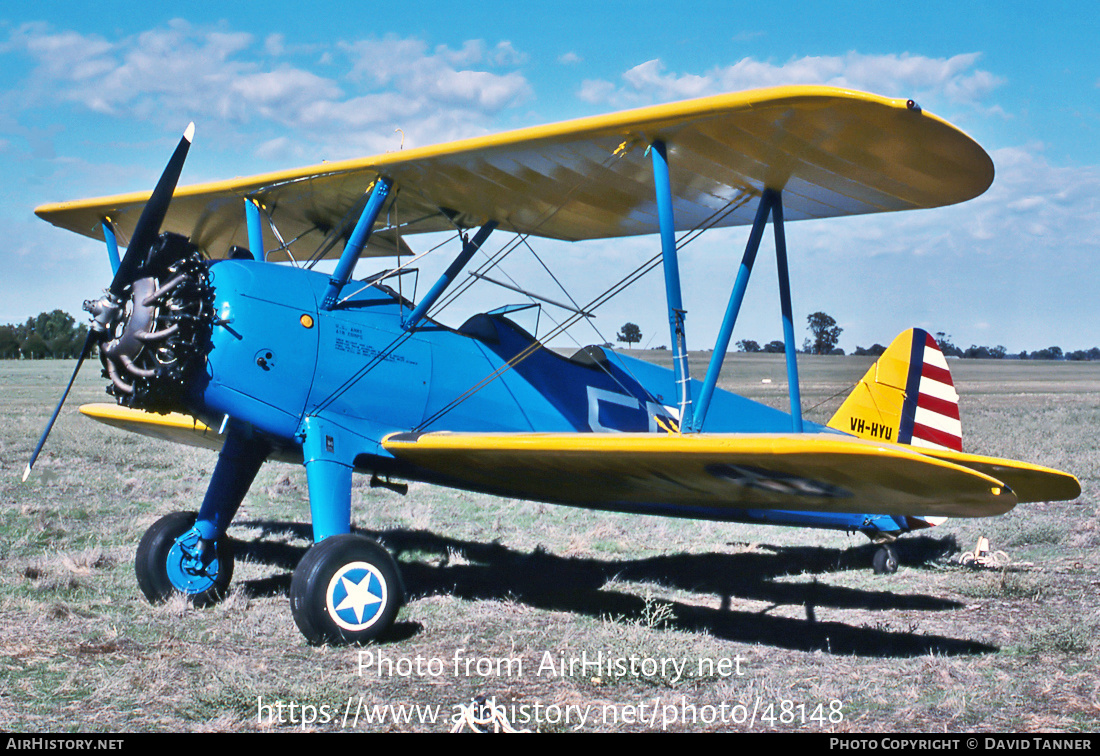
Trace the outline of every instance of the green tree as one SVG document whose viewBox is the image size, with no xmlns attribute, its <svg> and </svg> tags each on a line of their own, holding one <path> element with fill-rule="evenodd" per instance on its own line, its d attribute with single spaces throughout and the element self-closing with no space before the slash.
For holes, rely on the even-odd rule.
<svg viewBox="0 0 1100 756">
<path fill-rule="evenodd" d="M 759 343 L 753 340 L 739 340 L 736 345 L 739 351 L 747 353 L 754 353 L 762 351 Z"/>
<path fill-rule="evenodd" d="M 950 334 L 940 331 L 935 334 L 935 340 L 940 348 L 941 352 L 946 356 L 961 357 L 964 355 L 963 351 L 958 347 L 952 343 Z"/>
<path fill-rule="evenodd" d="M 836 348 L 839 337 L 843 329 L 837 325 L 835 319 L 823 312 L 818 311 L 808 316 L 808 327 L 812 335 L 812 339 L 809 345 L 809 353 L 821 355 L 829 354 Z"/>
<path fill-rule="evenodd" d="M 627 343 L 628 347 L 633 344 L 640 342 L 642 337 L 642 333 L 638 325 L 630 322 L 626 322 L 617 335 L 617 341 Z"/>
<path fill-rule="evenodd" d="M 29 359 L 59 358 L 73 358 L 78 356 L 88 333 L 88 327 L 85 323 L 77 326 L 74 317 L 59 309 L 49 312 L 44 312 L 17 325 L 7 325 L 0 328 L 0 358 L 8 358 L 22 356 Z M 14 339 L 15 347 L 11 347 Z"/>
<path fill-rule="evenodd" d="M 22 343 L 21 350 L 25 358 L 32 359 L 45 359 L 49 354 L 49 349 L 46 341 L 38 333 L 31 333 Z"/>
<path fill-rule="evenodd" d="M 15 328 L 9 325 L 0 327 L 0 359 L 7 359 L 19 357 L 19 341 L 15 334 Z"/>
<path fill-rule="evenodd" d="M 47 313 L 40 313 L 34 320 L 34 332 L 43 338 L 51 347 L 56 346 L 60 351 L 64 351 L 65 343 L 73 338 L 75 327 L 75 319 L 70 315 L 59 309 Z"/>
</svg>

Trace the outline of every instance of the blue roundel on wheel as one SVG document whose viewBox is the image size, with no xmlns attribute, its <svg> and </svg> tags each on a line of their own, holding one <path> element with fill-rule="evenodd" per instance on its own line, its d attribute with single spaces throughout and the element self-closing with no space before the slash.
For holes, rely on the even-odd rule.
<svg viewBox="0 0 1100 756">
<path fill-rule="evenodd" d="M 384 576 L 372 565 L 365 562 L 353 562 L 341 566 L 332 577 L 326 591 L 326 607 L 330 616 L 337 625 L 349 631 L 361 631 L 373 625 L 380 617 L 388 599 L 388 589 Z"/>
</svg>

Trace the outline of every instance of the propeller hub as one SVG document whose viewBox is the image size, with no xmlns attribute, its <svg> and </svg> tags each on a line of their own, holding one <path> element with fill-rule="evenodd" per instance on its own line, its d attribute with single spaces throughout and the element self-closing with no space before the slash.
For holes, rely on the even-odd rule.
<svg viewBox="0 0 1100 756">
<path fill-rule="evenodd" d="M 86 300 L 83 305 L 83 309 L 92 315 L 91 330 L 100 336 L 100 340 L 107 334 L 108 330 L 118 319 L 122 304 L 117 298 L 108 291 L 105 291 L 105 295 L 100 300 Z"/>
</svg>

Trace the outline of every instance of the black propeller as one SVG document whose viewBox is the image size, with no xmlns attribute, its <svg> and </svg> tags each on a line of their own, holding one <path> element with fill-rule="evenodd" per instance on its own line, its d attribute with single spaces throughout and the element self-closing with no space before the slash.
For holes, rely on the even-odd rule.
<svg viewBox="0 0 1100 756">
<path fill-rule="evenodd" d="M 194 134 L 194 124 L 190 123 L 140 215 L 125 253 L 104 298 L 92 309 L 94 321 L 82 348 L 73 373 L 25 468 L 22 479 L 26 481 L 66 400 L 83 362 L 90 352 L 94 344 L 108 336 L 108 329 L 122 308 L 125 291 L 134 281 L 159 233 L 173 195 Z"/>
</svg>

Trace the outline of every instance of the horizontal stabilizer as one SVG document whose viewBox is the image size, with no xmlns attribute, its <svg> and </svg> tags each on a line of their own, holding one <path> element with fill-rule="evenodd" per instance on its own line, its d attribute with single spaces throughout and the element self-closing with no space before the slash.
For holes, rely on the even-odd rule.
<svg viewBox="0 0 1100 756">
<path fill-rule="evenodd" d="M 927 456 L 960 465 L 1000 480 L 1013 491 L 1020 503 L 1029 502 L 1073 500 L 1081 494 L 1079 481 L 1068 473 L 1024 462 L 964 453 L 958 398 L 947 361 L 932 336 L 920 329 L 912 329 L 899 335 L 869 369 L 828 423 L 829 427 L 858 437 L 907 445 Z"/>
<path fill-rule="evenodd" d="M 777 435 L 747 434 L 482 434 L 437 432 L 392 435 L 383 440 L 383 447 L 401 461 L 414 465 L 428 479 L 459 487 L 548 502 L 626 511 L 647 511 L 667 515 L 723 519 L 723 512 L 743 508 L 879 514 L 903 516 L 917 512 L 932 516 L 973 517 L 1000 515 L 1015 506 L 1016 497 L 1002 481 L 987 474 L 900 447 L 869 442 L 830 433 Z"/>
<path fill-rule="evenodd" d="M 1072 501 L 1081 495 L 1081 487 L 1077 478 L 1071 474 L 1050 468 L 1019 461 L 964 453 L 949 450 L 925 449 L 921 453 L 940 460 L 963 466 L 1003 481 L 1015 494 L 1019 503 L 1055 501 Z"/>
</svg>

